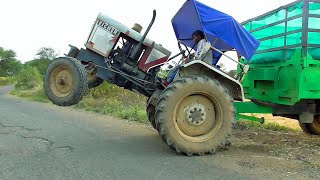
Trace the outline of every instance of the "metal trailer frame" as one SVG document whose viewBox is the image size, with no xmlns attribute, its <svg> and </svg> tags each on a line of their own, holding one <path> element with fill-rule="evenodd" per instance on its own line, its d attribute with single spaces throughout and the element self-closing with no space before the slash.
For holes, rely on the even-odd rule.
<svg viewBox="0 0 320 180">
<path fill-rule="evenodd" d="M 309 28 L 309 18 L 319 18 L 320 22 L 320 15 L 309 13 L 309 3 L 320 3 L 320 0 L 297 0 L 287 5 L 283 6 L 259 16 L 240 23 L 243 25 L 250 23 L 250 33 L 262 30 L 280 24 L 285 23 L 285 32 L 277 35 L 257 39 L 263 41 L 279 37 L 284 36 L 284 46 L 278 48 L 274 48 L 263 50 L 258 50 L 255 54 L 260 54 L 280 50 L 284 50 L 283 60 L 278 62 L 273 62 L 261 64 L 250 64 L 251 69 L 248 73 L 244 82 L 242 83 L 245 91 L 245 97 L 251 99 L 251 102 L 236 102 L 235 106 L 237 110 L 237 119 L 243 118 L 249 120 L 263 122 L 262 119 L 242 115 L 239 113 L 271 113 L 275 115 L 296 119 L 303 123 L 312 123 L 315 115 L 320 115 L 320 84 L 317 83 L 320 76 L 320 61 L 313 58 L 308 52 L 308 48 L 320 48 L 320 44 L 312 44 L 308 43 L 308 32 L 316 32 L 320 33 L 320 29 L 315 29 Z M 283 20 L 252 29 L 252 22 L 280 11 L 281 10 L 286 10 L 286 16 Z M 302 18 L 302 29 L 287 32 L 287 22 L 298 18 Z M 301 43 L 293 45 L 286 45 L 287 35 L 302 32 Z M 303 2 L 303 13 L 292 17 L 288 17 L 288 8 Z M 291 59 L 287 60 L 287 50 L 295 48 L 295 52 Z M 263 84 L 263 80 L 273 82 L 269 84 Z M 258 84 L 258 80 L 262 82 L 261 84 Z"/>
<path fill-rule="evenodd" d="M 308 28 L 308 23 L 309 17 L 320 18 L 320 15 L 314 14 L 310 14 L 309 11 L 309 6 L 310 2 L 313 2 L 320 3 L 320 0 L 298 0 L 291 3 L 261 15 L 243 22 L 240 24 L 244 25 L 248 23 L 250 23 L 250 31 L 251 33 L 264 29 L 280 24 L 285 23 L 285 33 L 278 34 L 273 36 L 270 36 L 265 38 L 257 39 L 260 41 L 264 41 L 279 37 L 284 36 L 284 46 L 278 48 L 274 48 L 265 50 L 259 50 L 255 53 L 258 54 L 275 51 L 280 50 L 285 50 L 290 49 L 297 48 L 302 46 L 303 51 L 302 58 L 305 58 L 307 55 L 307 48 L 310 47 L 315 47 L 320 48 L 320 44 L 309 44 L 308 41 L 308 32 L 320 32 L 320 30 L 318 29 L 314 29 Z M 267 24 L 261 27 L 252 30 L 252 21 L 254 21 L 272 14 L 279 11 L 280 10 L 285 10 L 286 12 L 286 16 L 284 20 L 279 21 L 269 24 Z M 302 39 L 301 44 L 290 45 L 286 45 L 287 37 L 287 36 L 293 34 L 298 33 L 302 31 Z M 299 3 L 303 3 L 303 13 L 292 17 L 288 17 L 288 8 Z M 288 21 L 294 20 L 300 18 L 302 18 L 302 29 L 287 32 L 287 29 Z M 286 50 L 284 54 L 284 59 L 288 59 L 287 58 Z"/>
</svg>

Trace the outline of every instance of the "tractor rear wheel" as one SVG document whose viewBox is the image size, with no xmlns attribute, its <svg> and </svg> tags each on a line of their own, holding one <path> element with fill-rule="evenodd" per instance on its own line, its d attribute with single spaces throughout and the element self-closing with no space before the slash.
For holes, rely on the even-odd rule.
<svg viewBox="0 0 320 180">
<path fill-rule="evenodd" d="M 52 61 L 49 65 L 46 71 L 44 79 L 44 89 L 46 94 L 51 101 L 55 104 L 61 106 L 70 106 L 78 103 L 83 97 L 86 92 L 88 87 L 87 82 L 87 72 L 85 68 L 81 63 L 81 62 L 73 58 L 69 57 L 61 57 Z"/>
<path fill-rule="evenodd" d="M 153 127 L 155 129 L 156 129 L 155 116 L 155 110 L 156 112 L 155 108 L 156 109 L 154 105 L 150 104 L 147 106 L 147 113 L 148 119 L 150 123 Z"/>
<path fill-rule="evenodd" d="M 218 81 L 205 76 L 186 76 L 174 81 L 170 85 L 161 95 L 156 108 L 156 126 L 164 142 L 178 152 L 183 152 L 189 156 L 194 155 L 203 155 L 207 153 L 214 153 L 220 148 L 225 148 L 229 145 L 229 141 L 232 133 L 232 126 L 235 121 L 235 109 L 233 103 L 233 99 L 228 93 L 226 89 Z"/>
<path fill-rule="evenodd" d="M 299 123 L 300 127 L 302 128 L 304 132 L 309 134 L 316 135 L 320 135 L 320 117 L 318 114 L 316 117 L 315 115 L 314 121 L 311 123 Z"/>
</svg>

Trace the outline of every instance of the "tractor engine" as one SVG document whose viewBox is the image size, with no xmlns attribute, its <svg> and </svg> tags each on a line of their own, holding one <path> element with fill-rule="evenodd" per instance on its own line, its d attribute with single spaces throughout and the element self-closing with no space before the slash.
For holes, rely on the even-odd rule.
<svg viewBox="0 0 320 180">
<path fill-rule="evenodd" d="M 129 28 L 105 15 L 100 13 L 93 25 L 91 32 L 85 44 L 86 49 L 79 49 L 73 46 L 71 48 L 67 56 L 73 57 L 80 61 L 85 65 L 89 72 L 93 72 L 93 75 L 98 78 L 125 88 L 132 91 L 137 91 L 149 97 L 156 89 L 158 84 L 157 83 L 156 73 L 162 64 L 166 62 L 171 54 L 171 52 L 146 37 L 152 26 L 155 19 L 156 13 L 154 10 L 153 18 L 145 32 L 141 34 L 142 27 L 138 24 L 135 24 L 133 28 Z"/>
</svg>

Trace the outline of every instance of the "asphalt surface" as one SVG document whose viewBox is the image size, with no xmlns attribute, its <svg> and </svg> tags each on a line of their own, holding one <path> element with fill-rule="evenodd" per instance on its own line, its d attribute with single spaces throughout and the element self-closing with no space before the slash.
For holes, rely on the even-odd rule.
<svg viewBox="0 0 320 180">
<path fill-rule="evenodd" d="M 250 171 L 241 169 L 241 166 L 235 166 L 234 160 L 224 152 L 219 152 L 214 155 L 188 157 L 183 155 L 178 155 L 166 146 L 155 131 L 150 126 L 113 118 L 108 116 L 95 114 L 64 107 L 59 107 L 54 105 L 27 101 L 7 94 L 13 87 L 0 87 L 0 179 L 258 179 L 277 179 L 282 176 L 277 176 L 271 172 L 262 174 L 254 169 Z"/>
</svg>

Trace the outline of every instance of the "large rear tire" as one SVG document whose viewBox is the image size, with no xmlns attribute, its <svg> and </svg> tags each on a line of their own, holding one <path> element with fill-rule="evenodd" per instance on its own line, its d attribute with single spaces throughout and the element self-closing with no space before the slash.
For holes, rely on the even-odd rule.
<svg viewBox="0 0 320 180">
<path fill-rule="evenodd" d="M 218 81 L 205 76 L 186 76 L 175 81 L 162 93 L 160 98 L 156 107 L 156 127 L 164 142 L 179 153 L 182 152 L 190 156 L 195 154 L 198 155 L 203 155 L 207 153 L 214 153 L 220 148 L 226 148 L 229 144 L 232 132 L 232 126 L 235 121 L 235 109 L 233 103 L 233 99 L 228 93 L 226 89 Z"/>
<path fill-rule="evenodd" d="M 46 71 L 44 79 L 44 89 L 46 94 L 51 101 L 55 104 L 61 106 L 70 106 L 76 104 L 81 101 L 88 88 L 87 81 L 87 72 L 85 68 L 81 63 L 81 62 L 73 58 L 69 57 L 61 57 L 52 61 L 49 65 Z"/>
<path fill-rule="evenodd" d="M 154 105 L 150 104 L 147 106 L 147 113 L 148 119 L 150 123 L 153 127 L 155 129 L 156 129 L 155 114 L 156 109 Z"/>
<path fill-rule="evenodd" d="M 299 123 L 300 127 L 302 128 L 304 132 L 309 134 L 316 135 L 320 135 L 320 116 L 316 115 L 318 116 L 315 116 L 314 121 L 311 123 Z"/>
</svg>

